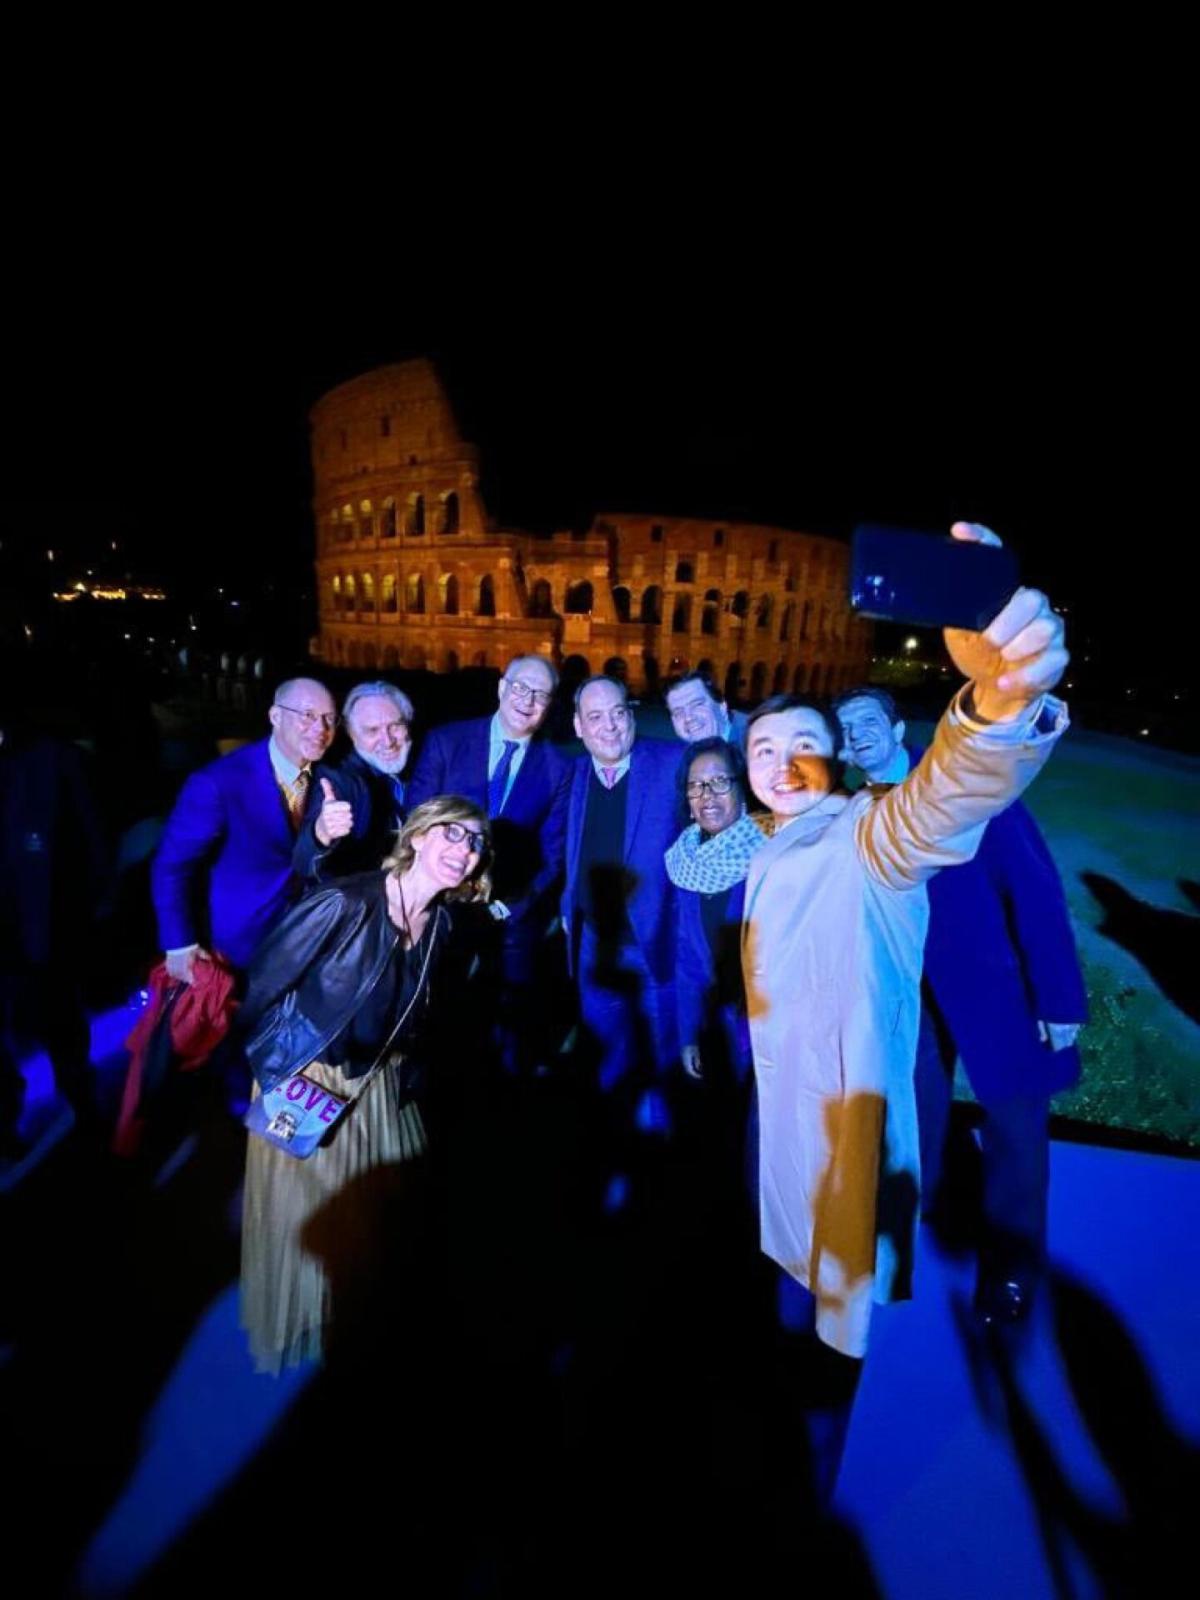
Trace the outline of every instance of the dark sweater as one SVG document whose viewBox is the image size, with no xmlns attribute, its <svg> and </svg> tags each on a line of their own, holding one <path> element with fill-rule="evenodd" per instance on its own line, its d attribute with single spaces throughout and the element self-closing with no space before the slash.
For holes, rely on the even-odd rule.
<svg viewBox="0 0 1200 1600">
<path fill-rule="evenodd" d="M 606 788 L 593 769 L 589 779 L 586 811 L 580 846 L 578 880 L 580 885 L 579 908 L 585 921 L 591 923 L 603 938 L 632 936 L 626 907 L 629 890 L 624 864 L 624 845 L 628 787 L 628 775 L 610 789 Z"/>
</svg>

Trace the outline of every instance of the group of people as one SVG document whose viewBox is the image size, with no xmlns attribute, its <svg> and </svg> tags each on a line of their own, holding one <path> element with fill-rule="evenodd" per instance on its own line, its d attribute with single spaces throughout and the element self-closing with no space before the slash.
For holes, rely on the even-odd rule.
<svg viewBox="0 0 1200 1600">
<path fill-rule="evenodd" d="M 778 1267 L 780 1320 L 799 1337 L 818 1340 L 856 1372 L 867 1346 L 872 1305 L 909 1294 L 917 1216 L 948 1203 L 938 1181 L 955 1063 L 961 1058 L 981 1105 L 985 1239 L 977 1298 L 984 1317 L 1024 1316 L 1044 1262 L 1049 1098 L 1078 1072 L 1075 1036 L 1087 1010 L 1061 885 L 1037 826 L 1018 800 L 1066 727 L 1065 709 L 1049 695 L 1067 663 L 1061 619 L 1039 592 L 1020 590 L 983 634 L 947 630 L 947 649 L 965 679 L 924 752 L 905 742 L 905 726 L 887 693 L 863 686 L 833 704 L 775 695 L 747 715 L 731 711 L 704 675 L 688 673 L 665 690 L 676 742 L 641 737 L 625 684 L 606 675 L 588 678 L 574 693 L 575 760 L 540 736 L 559 683 L 548 658 L 522 655 L 505 669 L 493 715 L 419 731 L 409 698 L 388 682 L 358 684 L 341 708 L 314 678 L 281 683 L 269 712 L 270 735 L 196 771 L 182 788 L 152 867 L 152 892 L 168 975 L 186 985 L 219 959 L 241 985 L 238 1037 L 254 1072 L 243 1235 L 243 1318 L 258 1365 L 269 1372 L 323 1351 L 346 1293 L 337 1240 L 353 1241 L 359 1290 L 370 1293 L 369 1241 L 386 1246 L 383 1198 L 404 1191 L 427 1141 L 421 1101 L 455 1010 L 482 1013 L 495 1062 L 509 1075 L 545 1074 L 560 1046 L 540 982 L 561 960 L 575 995 L 574 1060 L 590 1073 L 619 1150 L 637 1128 L 669 1128 L 655 1112 L 699 1077 L 731 1084 L 748 1128 L 746 1173 L 764 1255 Z M 306 1104 L 329 1123 L 308 1153 L 289 1147 Z M 328 760 L 340 721 L 349 746 L 339 761 Z M 959 538 L 994 539 L 977 525 L 955 525 Z"/>
</svg>

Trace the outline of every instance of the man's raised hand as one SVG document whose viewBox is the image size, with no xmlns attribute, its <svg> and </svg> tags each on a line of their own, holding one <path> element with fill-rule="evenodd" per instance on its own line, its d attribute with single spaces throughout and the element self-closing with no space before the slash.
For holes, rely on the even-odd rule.
<svg viewBox="0 0 1200 1600">
<path fill-rule="evenodd" d="M 320 780 L 323 797 L 323 803 L 315 824 L 315 832 L 318 840 L 326 849 L 337 840 L 346 837 L 352 832 L 354 820 L 351 802 L 340 800 L 329 779 L 323 776 Z"/>
<path fill-rule="evenodd" d="M 1021 587 L 982 633 L 946 628 L 944 635 L 947 649 L 960 672 L 972 681 L 974 706 L 982 718 L 996 722 L 1014 721 L 1026 708 L 1059 681 L 1069 661 L 1062 619 L 1041 592 Z M 954 538 L 996 545 L 1001 542 L 991 530 L 980 524 L 957 522 L 950 528 Z"/>
</svg>

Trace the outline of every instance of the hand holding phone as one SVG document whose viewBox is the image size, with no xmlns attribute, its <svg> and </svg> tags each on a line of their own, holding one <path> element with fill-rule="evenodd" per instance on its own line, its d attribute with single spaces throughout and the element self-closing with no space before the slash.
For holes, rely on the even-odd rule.
<svg viewBox="0 0 1200 1600">
<path fill-rule="evenodd" d="M 960 671 L 974 683 L 973 701 L 980 715 L 992 721 L 1010 721 L 1059 680 L 1070 658 L 1063 645 L 1063 621 L 1040 592 L 1018 587 L 1016 562 L 993 532 L 979 523 L 955 522 L 949 538 L 869 523 L 855 529 L 852 543 L 850 604 L 861 615 L 919 626 L 942 626 L 948 651 Z"/>
<path fill-rule="evenodd" d="M 1020 588 L 981 632 L 947 627 L 943 633 L 947 649 L 960 672 L 972 681 L 974 706 L 981 716 L 996 723 L 1015 720 L 1025 709 L 1059 681 L 1070 659 L 1065 647 L 1063 618 L 1051 608 L 1047 597 L 1037 590 Z M 980 524 L 956 522 L 950 531 L 955 538 L 967 543 L 999 547 L 1000 541 L 992 531 Z"/>
</svg>

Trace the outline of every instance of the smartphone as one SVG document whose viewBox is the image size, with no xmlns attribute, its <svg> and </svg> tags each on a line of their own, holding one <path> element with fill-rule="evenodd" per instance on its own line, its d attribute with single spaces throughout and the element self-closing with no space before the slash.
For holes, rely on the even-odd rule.
<svg viewBox="0 0 1200 1600">
<path fill-rule="evenodd" d="M 979 544 L 941 535 L 878 524 L 859 524 L 852 535 L 850 569 L 850 606 L 863 617 L 927 627 L 952 627 L 978 631 L 988 626 L 1020 585 L 1016 557 L 1006 548 Z"/>
</svg>

